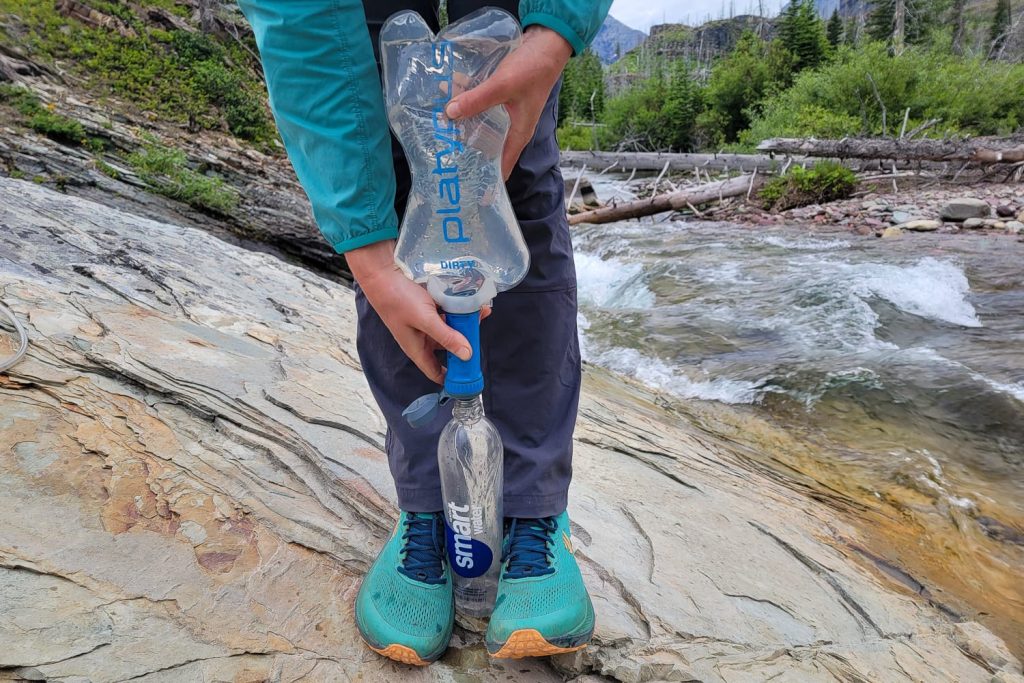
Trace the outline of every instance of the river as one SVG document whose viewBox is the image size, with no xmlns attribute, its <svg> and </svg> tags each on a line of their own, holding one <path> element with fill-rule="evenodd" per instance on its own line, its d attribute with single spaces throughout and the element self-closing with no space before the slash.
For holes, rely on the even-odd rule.
<svg viewBox="0 0 1024 683">
<path fill-rule="evenodd" d="M 753 226 L 655 219 L 573 228 L 581 309 L 579 318 L 584 359 L 631 376 L 676 398 L 727 403 L 729 413 L 756 418 L 778 432 L 772 436 L 739 430 L 733 435 L 784 475 L 811 482 L 859 518 L 869 543 L 851 548 L 908 589 L 923 593 L 944 609 L 986 622 L 1020 654 L 1024 637 L 1024 367 L 1024 245 L 1011 236 L 916 234 L 896 240 L 880 240 L 816 226 Z M 622 191 L 614 182 L 597 185 L 599 197 Z"/>
</svg>

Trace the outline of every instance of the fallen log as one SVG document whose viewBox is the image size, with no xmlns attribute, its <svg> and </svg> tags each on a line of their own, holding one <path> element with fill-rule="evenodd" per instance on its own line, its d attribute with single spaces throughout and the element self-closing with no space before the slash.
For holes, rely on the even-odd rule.
<svg viewBox="0 0 1024 683">
<path fill-rule="evenodd" d="M 732 178 L 674 192 L 655 195 L 646 199 L 624 203 L 578 214 L 569 217 L 569 224 L 590 223 L 599 224 L 634 218 L 693 207 L 730 197 L 746 194 L 750 190 L 752 185 L 756 187 L 763 180 L 752 175 L 743 175 Z"/>
<path fill-rule="evenodd" d="M 938 162 L 959 161 L 981 164 L 1014 163 L 1024 161 L 1024 136 L 1007 137 L 981 137 L 965 140 L 923 139 L 915 140 L 888 138 L 846 138 L 839 140 L 821 140 L 810 138 L 774 138 L 766 140 L 758 145 L 759 151 L 789 155 L 806 155 L 812 157 L 827 157 L 843 159 L 894 159 L 902 161 L 927 161 Z"/>
<path fill-rule="evenodd" d="M 562 151 L 561 156 L 562 165 L 580 167 L 584 165 L 592 169 L 599 169 L 626 171 L 633 169 L 640 171 L 680 171 L 691 172 L 695 167 L 715 171 L 733 170 L 743 173 L 756 170 L 763 171 L 779 168 L 786 163 L 785 159 L 761 154 L 669 153 L 586 151 Z M 797 163 L 815 163 L 810 159 L 798 159 Z"/>
</svg>

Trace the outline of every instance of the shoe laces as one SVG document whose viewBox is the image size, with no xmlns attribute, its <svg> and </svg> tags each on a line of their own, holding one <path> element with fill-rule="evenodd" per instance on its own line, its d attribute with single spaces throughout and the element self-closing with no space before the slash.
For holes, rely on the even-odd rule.
<svg viewBox="0 0 1024 683">
<path fill-rule="evenodd" d="M 502 561 L 507 562 L 504 578 L 514 579 L 551 574 L 556 570 L 552 567 L 553 553 L 553 535 L 558 528 L 554 516 L 536 519 L 520 518 L 512 518 L 504 546 Z"/>
<path fill-rule="evenodd" d="M 445 553 L 440 513 L 410 513 L 406 516 L 403 534 L 403 554 L 398 571 L 411 579 L 428 584 L 442 584 L 446 581 L 444 569 Z"/>
</svg>

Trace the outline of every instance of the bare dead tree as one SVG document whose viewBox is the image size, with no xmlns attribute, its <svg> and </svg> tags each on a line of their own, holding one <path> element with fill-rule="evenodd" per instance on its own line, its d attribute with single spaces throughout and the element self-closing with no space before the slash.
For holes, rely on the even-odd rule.
<svg viewBox="0 0 1024 683">
<path fill-rule="evenodd" d="M 951 15 L 953 27 L 953 33 L 951 49 L 954 54 L 959 55 L 963 55 L 963 44 L 965 29 L 965 25 L 964 12 L 966 0 L 953 0 Z"/>
<path fill-rule="evenodd" d="M 904 51 L 905 43 L 906 11 L 906 0 L 895 0 L 894 9 L 892 43 L 893 53 L 898 56 Z"/>
</svg>

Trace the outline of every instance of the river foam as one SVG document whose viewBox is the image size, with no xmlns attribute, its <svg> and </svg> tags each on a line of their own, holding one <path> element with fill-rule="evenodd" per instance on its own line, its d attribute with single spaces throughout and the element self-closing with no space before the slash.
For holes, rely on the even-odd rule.
<svg viewBox="0 0 1024 683">
<path fill-rule="evenodd" d="M 616 259 L 606 259 L 583 252 L 576 252 L 575 257 L 579 299 L 581 304 L 609 308 L 621 309 L 625 308 L 648 309 L 654 306 L 655 298 L 644 282 L 644 274 L 642 265 L 638 263 L 624 263 Z"/>
</svg>

